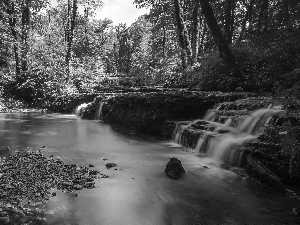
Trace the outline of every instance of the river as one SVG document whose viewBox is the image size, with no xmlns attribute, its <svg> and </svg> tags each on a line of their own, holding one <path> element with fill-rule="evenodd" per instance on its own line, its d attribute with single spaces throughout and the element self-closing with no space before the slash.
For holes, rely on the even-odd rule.
<svg viewBox="0 0 300 225">
<path fill-rule="evenodd" d="M 162 225 L 223 224 L 299 224 L 299 218 L 292 213 L 293 208 L 300 210 L 300 201 L 288 194 L 282 194 L 260 187 L 252 181 L 227 170 L 216 167 L 208 158 L 200 156 L 196 153 L 173 142 L 155 137 L 139 135 L 125 129 L 108 125 L 96 120 L 92 121 L 82 120 L 73 115 L 49 114 L 31 113 L 33 114 L 0 114 L 0 142 L 1 148 L 9 146 L 11 151 L 23 148 L 34 149 L 41 149 L 44 155 L 58 155 L 65 163 L 74 163 L 86 166 L 93 164 L 96 169 L 111 177 L 97 180 L 95 189 L 83 189 L 76 198 L 74 194 L 67 194 L 59 193 L 48 202 L 47 208 L 51 213 L 46 217 L 51 224 L 98 225 Z M 164 172 L 165 165 L 170 157 L 176 157 L 181 160 L 186 173 L 180 180 L 169 179 Z M 118 167 L 109 169 L 104 166 L 108 162 L 116 163 Z"/>
</svg>

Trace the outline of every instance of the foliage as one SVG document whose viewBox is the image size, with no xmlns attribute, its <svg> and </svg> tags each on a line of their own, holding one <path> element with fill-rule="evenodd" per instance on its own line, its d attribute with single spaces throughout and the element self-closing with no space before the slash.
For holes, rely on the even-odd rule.
<svg viewBox="0 0 300 225">
<path fill-rule="evenodd" d="M 268 35 L 267 39 L 271 46 L 260 42 L 259 46 L 255 41 L 247 43 L 239 43 L 232 47 L 233 51 L 237 57 L 240 68 L 240 76 L 235 76 L 220 59 L 217 52 L 213 52 L 203 57 L 201 62 L 198 67 L 192 68 L 186 72 L 186 83 L 198 87 L 202 90 L 215 90 L 224 91 L 235 90 L 240 87 L 243 91 L 272 92 L 279 93 L 290 89 L 290 94 L 299 95 L 297 91 L 299 87 L 299 73 L 298 71 L 300 59 L 300 42 L 297 37 L 300 35 L 299 30 L 280 30 Z"/>
<path fill-rule="evenodd" d="M 300 82 L 299 78 L 300 48 L 299 34 L 300 3 L 295 0 L 283 1 L 266 0 L 260 1 L 254 0 L 244 1 L 238 0 L 210 1 L 220 28 L 235 57 L 238 71 L 233 71 L 222 61 L 207 24 L 208 20 L 200 10 L 195 15 L 196 0 L 179 1 L 182 12 L 182 17 L 192 49 L 198 49 L 196 58 L 186 69 L 182 71 L 182 47 L 178 39 L 175 15 L 174 0 L 135 0 L 137 7 L 149 7 L 150 13 L 142 16 L 128 28 L 125 24 L 114 25 L 110 19 L 98 20 L 94 17 L 96 10 L 102 7 L 102 1 L 74 0 L 69 2 L 57 0 L 58 4 L 48 5 L 49 1 L 33 0 L 4 0 L 0 7 L 0 90 L 7 96 L 14 96 L 32 103 L 37 103 L 62 94 L 81 92 L 92 92 L 101 81 L 99 74 L 127 76 L 134 82 L 127 82 L 126 85 L 162 85 L 166 87 L 189 87 L 203 90 L 272 92 L 281 95 L 291 95 L 299 98 Z M 77 5 L 81 10 L 75 10 Z"/>
</svg>

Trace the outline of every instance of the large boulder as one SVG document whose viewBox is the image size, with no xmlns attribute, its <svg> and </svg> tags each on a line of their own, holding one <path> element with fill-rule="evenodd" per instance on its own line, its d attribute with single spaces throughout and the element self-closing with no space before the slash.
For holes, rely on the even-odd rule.
<svg viewBox="0 0 300 225">
<path fill-rule="evenodd" d="M 183 168 L 180 160 L 174 157 L 172 158 L 170 158 L 169 162 L 167 164 L 165 169 L 165 173 L 171 178 L 176 179 L 180 178 L 185 172 L 184 168 Z"/>
</svg>

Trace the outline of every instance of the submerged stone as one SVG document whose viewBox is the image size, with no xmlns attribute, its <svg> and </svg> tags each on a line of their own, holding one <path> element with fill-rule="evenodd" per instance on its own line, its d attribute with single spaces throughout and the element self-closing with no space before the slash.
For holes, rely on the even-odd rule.
<svg viewBox="0 0 300 225">
<path fill-rule="evenodd" d="M 181 177 L 185 172 L 184 168 L 183 168 L 180 160 L 174 157 L 172 158 L 170 158 L 169 162 L 167 164 L 165 169 L 165 173 L 170 177 L 174 179 L 177 179 Z"/>
<path fill-rule="evenodd" d="M 108 163 L 105 165 L 107 169 L 118 166 L 114 163 Z"/>
</svg>

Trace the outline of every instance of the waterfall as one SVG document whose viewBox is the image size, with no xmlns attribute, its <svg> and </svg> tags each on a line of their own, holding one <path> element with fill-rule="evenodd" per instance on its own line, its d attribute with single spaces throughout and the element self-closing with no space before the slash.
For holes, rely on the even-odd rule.
<svg viewBox="0 0 300 225">
<path fill-rule="evenodd" d="M 197 143 L 196 148 L 195 147 L 196 152 L 200 152 L 205 153 L 206 148 L 208 143 L 211 138 L 213 138 L 215 133 L 213 132 L 209 132 L 209 131 L 207 132 L 202 136 L 198 139 Z"/>
<path fill-rule="evenodd" d="M 204 120 L 212 121 L 212 120 L 215 115 L 215 113 L 213 109 L 210 109 L 210 111 L 209 109 L 203 119 Z"/>
<path fill-rule="evenodd" d="M 266 108 L 268 109 L 260 109 L 256 111 L 245 119 L 242 123 L 237 129 L 239 132 L 254 133 L 258 134 L 260 126 L 265 124 L 266 120 L 272 115 L 277 113 L 282 112 L 282 110 L 270 109 Z M 257 130 L 253 130 L 256 129 L 257 127 Z"/>
<path fill-rule="evenodd" d="M 75 115 L 79 117 L 80 116 L 82 116 L 82 114 L 85 109 L 90 103 L 84 103 L 80 105 L 76 108 L 75 113 Z"/>
<path fill-rule="evenodd" d="M 230 163 L 228 164 L 234 165 L 238 165 L 241 160 L 240 158 L 240 154 L 237 154 L 236 147 L 240 146 L 247 141 L 252 140 L 256 138 L 254 135 L 251 135 L 243 133 L 243 134 L 234 135 L 232 134 L 225 134 L 215 139 L 213 142 L 211 141 L 209 146 L 207 146 L 207 150 L 206 151 L 208 156 L 209 156 L 220 162 L 221 162 L 225 160 Z"/>
<path fill-rule="evenodd" d="M 232 119 L 230 118 L 225 121 L 224 126 L 230 126 L 232 122 Z"/>
<path fill-rule="evenodd" d="M 179 124 L 177 128 L 178 129 L 173 130 L 176 132 L 173 132 L 173 139 L 176 143 L 181 144 L 182 134 L 184 130 L 188 127 L 188 125 L 180 124 Z"/>
<path fill-rule="evenodd" d="M 259 109 L 247 115 L 247 110 L 236 110 L 236 115 L 229 111 L 214 109 L 208 110 L 203 120 L 195 120 L 189 123 L 186 121 L 182 121 L 177 123 L 173 133 L 173 139 L 176 143 L 183 144 L 188 135 L 191 135 L 190 128 L 196 130 L 200 135 L 194 147 L 196 152 L 203 153 L 212 158 L 217 163 L 225 163 L 231 166 L 241 166 L 242 159 L 244 154 L 242 146 L 247 142 L 257 138 L 257 136 L 263 132 L 266 126 L 272 123 L 272 116 L 285 111 L 272 108 L 272 104 L 267 108 Z M 223 123 L 212 122 L 215 120 L 221 121 L 221 116 Z M 182 132 L 188 128 L 189 128 L 188 132 Z M 193 135 L 188 137 L 194 137 Z"/>
<path fill-rule="evenodd" d="M 96 113 L 95 119 L 96 118 L 98 120 L 100 120 L 102 115 L 102 113 L 103 103 L 104 103 L 102 99 L 99 103 L 99 107 Z"/>
</svg>

